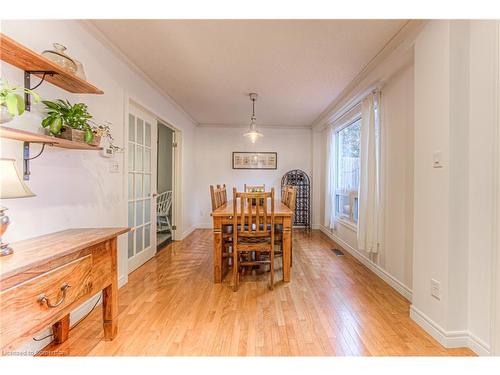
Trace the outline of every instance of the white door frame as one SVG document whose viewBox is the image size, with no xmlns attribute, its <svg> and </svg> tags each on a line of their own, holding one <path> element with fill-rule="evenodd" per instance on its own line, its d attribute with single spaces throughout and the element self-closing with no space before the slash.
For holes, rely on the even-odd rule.
<svg viewBox="0 0 500 375">
<path fill-rule="evenodd" d="M 500 356 L 500 106 L 499 102 L 500 98 L 500 21 L 497 21 L 497 58 L 495 63 L 497 74 L 496 81 L 497 81 L 495 93 L 496 113 L 496 123 L 495 156 L 495 162 L 494 169 L 496 186 L 494 207 L 496 208 L 495 213 L 493 246 L 492 263 L 492 278 L 491 309 L 492 313 L 491 318 L 492 319 L 491 326 L 490 355 Z"/>
<path fill-rule="evenodd" d="M 157 193 L 156 189 L 157 169 L 157 146 L 156 142 L 158 121 L 174 130 L 174 135 L 177 145 L 174 149 L 173 188 L 172 224 L 176 226 L 176 230 L 172 232 L 173 240 L 181 240 L 183 231 L 182 218 L 182 181 L 181 177 L 182 165 L 182 131 L 176 128 L 169 122 L 164 120 L 147 107 L 131 97 L 127 93 L 124 96 L 124 158 L 123 191 L 126 198 L 128 194 L 128 155 L 129 151 L 128 142 L 128 117 L 132 105 L 147 113 L 155 119 L 154 128 L 156 135 L 154 144 L 152 144 L 152 159 L 156 162 L 152 162 L 151 173 L 154 178 L 154 187 L 153 192 Z M 128 266 L 128 249 L 124 253 L 123 265 L 128 269 L 127 275 L 134 270 Z M 155 255 L 156 253 L 156 234 L 151 239 L 152 247 L 154 243 Z M 128 215 L 128 199 L 125 199 L 125 215 Z M 156 213 L 156 203 L 152 201 L 152 211 Z M 156 219 L 151 223 L 154 228 L 154 235 L 156 232 Z M 123 219 L 127 222 L 127 216 Z"/>
<path fill-rule="evenodd" d="M 182 236 L 181 195 L 181 177 L 180 173 L 181 169 L 181 163 L 180 163 L 182 143 L 182 133 L 168 122 L 158 117 L 157 116 L 157 121 L 162 124 L 158 126 L 165 126 L 173 131 L 173 142 L 177 145 L 172 148 L 173 154 L 172 177 L 172 224 L 176 229 L 172 231 L 172 240 L 180 240 Z M 157 174 L 157 164 L 154 168 Z"/>
<path fill-rule="evenodd" d="M 127 209 L 126 211 L 129 216 L 128 203 L 129 199 L 128 186 L 129 178 L 128 161 L 130 153 L 129 140 L 129 114 L 132 114 L 136 119 L 140 118 L 144 121 L 144 130 L 146 128 L 146 123 L 150 124 L 150 154 L 149 159 L 150 168 L 149 172 L 150 178 L 150 187 L 149 192 L 143 191 L 140 200 L 144 197 L 149 197 L 150 207 L 150 214 L 148 219 L 144 215 L 142 219 L 141 229 L 143 241 L 145 242 L 146 232 L 142 232 L 142 230 L 148 228 L 144 225 L 149 222 L 150 227 L 149 234 L 149 246 L 144 248 L 138 253 L 129 258 L 128 253 L 128 243 L 127 246 L 127 265 L 128 273 L 130 273 L 150 259 L 156 254 L 156 205 L 154 197 L 156 182 L 156 148 L 157 128 L 156 117 L 152 116 L 151 113 L 133 101 L 131 99 L 127 107 L 125 132 L 126 134 L 125 142 L 126 166 L 126 183 Z M 142 172 L 143 179 L 141 179 L 143 186 L 140 190 L 144 189 L 146 172 L 145 166 L 138 169 L 134 168 L 137 172 Z M 146 136 L 144 131 L 144 140 L 141 144 L 144 149 L 146 146 Z M 134 203 L 134 225 L 136 220 L 136 215 L 135 210 L 137 206 Z M 135 190 L 133 193 L 133 199 L 137 199 Z M 135 234 L 133 240 L 135 244 L 137 234 Z M 142 160 L 145 160 L 145 153 Z M 135 138 L 135 142 L 140 146 Z M 143 207 L 143 212 L 145 212 L 145 207 Z M 136 174 L 133 175 L 135 180 Z M 145 199 L 144 204 L 148 201 Z M 134 123 L 134 131 L 136 125 Z"/>
</svg>

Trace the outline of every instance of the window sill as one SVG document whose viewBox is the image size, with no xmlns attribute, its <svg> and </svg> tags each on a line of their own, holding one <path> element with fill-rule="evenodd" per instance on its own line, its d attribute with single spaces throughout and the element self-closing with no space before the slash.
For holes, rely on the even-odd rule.
<svg viewBox="0 0 500 375">
<path fill-rule="evenodd" d="M 357 226 L 355 223 L 342 218 L 336 218 L 337 222 L 342 225 L 355 232 L 357 232 Z"/>
</svg>

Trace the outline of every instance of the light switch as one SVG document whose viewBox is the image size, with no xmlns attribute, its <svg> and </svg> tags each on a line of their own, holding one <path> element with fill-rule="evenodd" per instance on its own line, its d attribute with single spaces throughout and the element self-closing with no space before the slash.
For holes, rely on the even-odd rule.
<svg viewBox="0 0 500 375">
<path fill-rule="evenodd" d="M 433 168 L 441 168 L 443 167 L 442 162 L 442 152 L 440 151 L 434 151 L 433 154 Z"/>
</svg>

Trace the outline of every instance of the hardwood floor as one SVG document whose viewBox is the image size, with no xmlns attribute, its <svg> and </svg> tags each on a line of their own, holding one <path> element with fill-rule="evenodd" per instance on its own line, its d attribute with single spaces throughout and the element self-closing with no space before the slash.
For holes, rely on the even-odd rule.
<svg viewBox="0 0 500 375">
<path fill-rule="evenodd" d="M 67 342 L 59 345 L 50 345 L 46 350 L 59 351 L 67 355 L 268 355 L 280 356 L 299 355 L 305 356 L 320 355 L 407 355 L 474 355 L 469 349 L 445 349 L 409 318 L 409 302 L 351 256 L 336 257 L 331 250 L 334 243 L 319 231 L 294 231 L 292 281 L 287 284 L 280 283 L 281 274 L 277 275 L 277 283 L 273 292 L 267 289 L 268 274 L 244 276 L 237 293 L 231 291 L 229 274 L 222 284 L 214 284 L 212 273 L 212 235 L 210 230 L 197 230 L 183 241 L 173 243 L 129 276 L 129 281 L 119 292 L 118 336 L 111 342 L 103 341 L 101 308 L 97 308 L 80 324 L 71 331 Z"/>
</svg>

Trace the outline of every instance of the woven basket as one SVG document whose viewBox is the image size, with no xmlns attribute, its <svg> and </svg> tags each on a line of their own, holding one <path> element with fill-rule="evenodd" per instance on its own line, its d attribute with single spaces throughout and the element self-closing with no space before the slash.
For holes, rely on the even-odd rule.
<svg viewBox="0 0 500 375">
<path fill-rule="evenodd" d="M 80 130 L 74 129 L 67 126 L 63 126 L 61 132 L 58 136 L 58 137 L 72 141 L 84 143 L 84 138 L 85 132 Z"/>
</svg>

